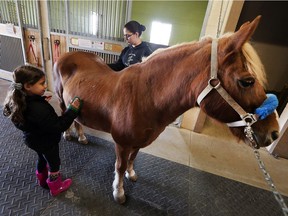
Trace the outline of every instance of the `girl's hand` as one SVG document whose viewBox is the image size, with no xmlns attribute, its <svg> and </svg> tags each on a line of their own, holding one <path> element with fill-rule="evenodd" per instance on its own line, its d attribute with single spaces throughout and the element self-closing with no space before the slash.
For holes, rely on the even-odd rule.
<svg viewBox="0 0 288 216">
<path fill-rule="evenodd" d="M 80 98 L 76 97 L 70 102 L 70 105 L 77 109 L 80 107 L 81 101 L 80 103 Z"/>
<path fill-rule="evenodd" d="M 83 102 L 79 97 L 74 97 L 68 106 L 68 109 L 71 109 L 76 112 L 79 112 L 82 106 Z"/>
<path fill-rule="evenodd" d="M 48 96 L 43 96 L 48 103 L 51 99 L 52 97 L 52 95 L 46 95 Z"/>
</svg>

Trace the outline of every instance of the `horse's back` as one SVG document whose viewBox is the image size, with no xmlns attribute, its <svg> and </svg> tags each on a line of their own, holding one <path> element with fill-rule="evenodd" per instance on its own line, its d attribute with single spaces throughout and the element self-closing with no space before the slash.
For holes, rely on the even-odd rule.
<svg viewBox="0 0 288 216">
<path fill-rule="evenodd" d="M 57 68 L 62 74 L 66 72 L 72 72 L 76 70 L 79 71 L 92 71 L 90 70 L 97 71 L 109 71 L 110 69 L 106 64 L 102 58 L 96 54 L 78 51 L 74 52 L 70 52 L 66 53 L 58 60 L 57 64 Z"/>
</svg>

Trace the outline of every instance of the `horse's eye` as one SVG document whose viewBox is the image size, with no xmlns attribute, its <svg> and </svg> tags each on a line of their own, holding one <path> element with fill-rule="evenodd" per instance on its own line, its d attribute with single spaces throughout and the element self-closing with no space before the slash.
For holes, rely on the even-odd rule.
<svg viewBox="0 0 288 216">
<path fill-rule="evenodd" d="M 252 86 L 253 86 L 254 82 L 255 84 L 255 79 L 252 77 L 248 77 L 250 78 L 241 79 L 243 80 L 238 80 L 239 85 L 244 88 L 246 88 Z"/>
</svg>

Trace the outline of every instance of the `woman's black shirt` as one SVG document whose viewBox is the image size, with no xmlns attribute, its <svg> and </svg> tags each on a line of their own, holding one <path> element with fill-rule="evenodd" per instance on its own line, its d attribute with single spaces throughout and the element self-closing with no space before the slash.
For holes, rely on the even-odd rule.
<svg viewBox="0 0 288 216">
<path fill-rule="evenodd" d="M 117 62 L 112 64 L 108 64 L 108 66 L 112 69 L 116 71 L 119 71 L 133 64 L 140 62 L 142 62 L 142 58 L 145 57 L 149 56 L 152 52 L 151 48 L 149 47 L 148 43 L 147 43 L 143 41 L 142 43 L 137 46 L 133 47 L 132 45 L 129 45 L 123 49 L 121 53 Z"/>
</svg>

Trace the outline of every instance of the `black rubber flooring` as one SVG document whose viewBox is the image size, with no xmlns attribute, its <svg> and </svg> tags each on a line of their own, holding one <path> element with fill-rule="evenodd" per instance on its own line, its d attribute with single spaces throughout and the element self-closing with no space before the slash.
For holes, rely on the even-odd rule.
<svg viewBox="0 0 288 216">
<path fill-rule="evenodd" d="M 35 172 L 36 154 L 22 143 L 22 133 L 14 128 L 10 121 L 2 116 L 2 110 L 0 110 L 0 216 L 24 215 L 81 216 L 103 216 L 108 215 L 119 216 L 141 215 L 158 216 L 163 215 L 196 216 L 200 215 L 207 216 L 224 216 L 228 215 L 235 216 L 239 215 L 248 216 L 275 216 L 283 215 L 279 205 L 271 192 L 260 189 L 214 175 L 143 153 L 139 153 L 134 166 L 139 178 L 135 183 L 125 180 L 125 191 L 128 199 L 124 205 L 120 205 L 114 202 L 112 194 L 112 187 L 115 156 L 113 143 L 94 137 L 89 136 L 89 145 L 82 145 L 74 141 L 69 141 L 62 140 L 60 144 L 61 152 L 63 178 L 70 177 L 74 180 L 71 189 L 54 198 L 50 195 L 48 190 L 43 189 L 36 184 Z"/>
</svg>

